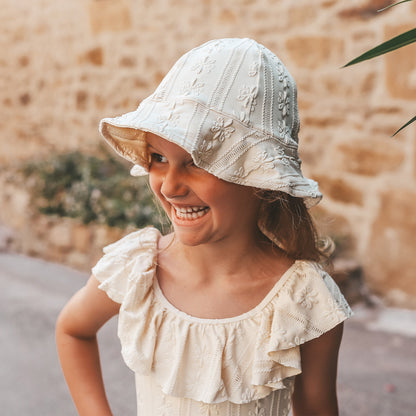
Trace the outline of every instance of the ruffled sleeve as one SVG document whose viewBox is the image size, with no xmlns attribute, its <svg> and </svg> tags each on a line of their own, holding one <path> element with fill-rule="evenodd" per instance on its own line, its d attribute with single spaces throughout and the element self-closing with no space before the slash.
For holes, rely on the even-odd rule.
<svg viewBox="0 0 416 416">
<path fill-rule="evenodd" d="M 93 268 L 92 272 L 100 283 L 99 288 L 105 291 L 110 298 L 116 302 L 122 304 L 125 300 L 127 295 L 134 289 L 138 296 L 141 288 L 141 296 L 145 295 L 152 283 L 154 266 L 154 261 L 157 250 L 157 241 L 160 234 L 158 230 L 152 227 L 148 227 L 141 230 L 133 232 L 114 243 L 107 246 L 103 249 L 104 255 Z"/>
<path fill-rule="evenodd" d="M 281 387 L 281 383 L 284 379 L 301 373 L 300 345 L 301 345 L 326 333 L 352 315 L 351 309 L 334 281 L 319 265 L 309 262 L 298 262 L 298 267 L 283 281 L 278 294 L 267 307 L 268 312 L 264 313 L 257 339 L 255 362 L 257 366 L 254 373 L 253 385 L 264 386 L 274 389 Z"/>
</svg>

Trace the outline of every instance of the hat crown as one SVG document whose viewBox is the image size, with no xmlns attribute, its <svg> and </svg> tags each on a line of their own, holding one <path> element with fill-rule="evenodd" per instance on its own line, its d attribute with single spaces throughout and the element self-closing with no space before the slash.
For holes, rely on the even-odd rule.
<svg viewBox="0 0 416 416">
<path fill-rule="evenodd" d="M 297 91 L 295 81 L 277 56 L 263 46 L 250 39 L 221 39 L 208 42 L 188 52 L 177 61 L 153 94 L 141 102 L 137 110 L 115 118 L 106 118 L 101 121 L 100 130 L 107 141 L 124 157 L 142 167 L 134 170 L 135 175 L 143 174 L 149 167 L 149 157 L 146 142 L 146 132 L 151 132 L 182 147 L 191 155 L 196 166 L 224 180 L 242 185 L 285 192 L 293 196 L 302 198 L 308 207 L 315 205 L 322 197 L 315 181 L 303 177 L 298 152 L 298 140 L 299 122 L 297 103 Z"/>
<path fill-rule="evenodd" d="M 278 57 L 262 45 L 251 39 L 221 39 L 211 41 L 191 50 L 180 58 L 165 77 L 155 92 L 150 98 L 173 103 L 184 99 L 193 100 L 228 117 L 237 120 L 251 128 L 284 140 L 287 143 L 297 144 L 298 140 L 299 122 L 297 103 L 297 90 L 295 81 Z"/>
</svg>

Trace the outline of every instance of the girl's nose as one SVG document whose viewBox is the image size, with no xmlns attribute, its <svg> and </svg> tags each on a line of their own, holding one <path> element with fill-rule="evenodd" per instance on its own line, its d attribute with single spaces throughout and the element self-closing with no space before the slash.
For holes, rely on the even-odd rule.
<svg viewBox="0 0 416 416">
<path fill-rule="evenodd" d="M 161 191 L 162 195 L 167 199 L 172 199 L 176 197 L 181 197 L 186 195 L 188 191 L 187 187 L 182 174 L 178 169 L 169 168 L 166 173 L 166 174 L 162 180 Z"/>
</svg>

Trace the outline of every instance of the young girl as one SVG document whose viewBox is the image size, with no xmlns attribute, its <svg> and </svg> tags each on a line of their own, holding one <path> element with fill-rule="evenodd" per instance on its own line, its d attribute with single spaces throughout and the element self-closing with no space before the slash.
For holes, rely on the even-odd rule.
<svg viewBox="0 0 416 416">
<path fill-rule="evenodd" d="M 223 39 L 209 42 L 185 54 L 173 67 L 153 94 L 142 102 L 136 111 L 100 122 L 101 133 L 120 155 L 135 163 L 132 175 L 149 174 L 150 186 L 172 222 L 174 232 L 163 236 L 152 227 L 134 232 L 104 249 L 105 254 L 93 269 L 93 275 L 62 311 L 57 324 L 57 342 L 63 370 L 80 415 L 111 415 L 100 371 L 96 333 L 109 318 L 119 313 L 119 335 L 126 364 L 135 372 L 139 416 L 197 416 L 201 415 L 244 416 L 288 415 L 292 402 L 294 415 L 338 415 L 336 392 L 337 357 L 342 334 L 342 322 L 352 314 L 337 286 L 319 264 L 323 257 L 308 208 L 319 202 L 321 195 L 315 182 L 302 176 L 297 148 L 299 124 L 295 82 L 280 60 L 266 48 L 249 39 Z"/>
</svg>

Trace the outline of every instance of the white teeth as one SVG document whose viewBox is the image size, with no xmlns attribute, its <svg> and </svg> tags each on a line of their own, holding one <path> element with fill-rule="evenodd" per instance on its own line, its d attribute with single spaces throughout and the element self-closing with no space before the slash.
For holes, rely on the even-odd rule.
<svg viewBox="0 0 416 416">
<path fill-rule="evenodd" d="M 188 220 L 196 219 L 201 217 L 206 214 L 209 208 L 207 207 L 195 207 L 179 208 L 175 207 L 176 214 L 178 218 Z"/>
</svg>

